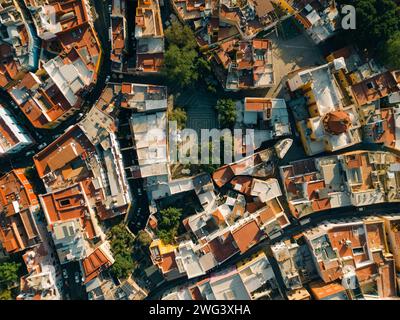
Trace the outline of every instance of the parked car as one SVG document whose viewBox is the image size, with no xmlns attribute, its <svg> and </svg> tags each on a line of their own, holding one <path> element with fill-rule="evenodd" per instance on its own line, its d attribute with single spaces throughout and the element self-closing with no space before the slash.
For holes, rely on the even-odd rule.
<svg viewBox="0 0 400 320">
<path fill-rule="evenodd" d="M 68 274 L 66 269 L 64 269 L 63 268 L 62 273 L 64 279 L 68 279 Z"/>
<path fill-rule="evenodd" d="M 109 76 L 111 75 L 107 75 L 106 79 L 105 80 L 106 84 L 107 83 L 109 82 L 111 77 Z"/>
<path fill-rule="evenodd" d="M 111 3 L 108 7 L 108 10 L 111 15 L 112 12 L 112 7 Z"/>
<path fill-rule="evenodd" d="M 80 283 L 80 279 L 79 272 L 75 272 L 75 283 L 79 284 Z"/>
<path fill-rule="evenodd" d="M 35 151 L 31 150 L 32 151 L 28 151 L 25 155 L 27 157 L 31 156 L 31 155 L 35 154 Z"/>
<path fill-rule="evenodd" d="M 47 146 L 47 143 L 43 143 L 39 145 L 38 148 L 40 150 L 41 150 Z"/>
<path fill-rule="evenodd" d="M 300 220 L 300 224 L 303 225 L 307 224 L 312 220 L 309 218 L 304 218 L 306 219 L 302 219 Z"/>
</svg>

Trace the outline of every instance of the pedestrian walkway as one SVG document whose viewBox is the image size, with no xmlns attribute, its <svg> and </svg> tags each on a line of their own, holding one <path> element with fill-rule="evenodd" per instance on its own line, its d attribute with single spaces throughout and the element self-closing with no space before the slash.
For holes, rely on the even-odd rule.
<svg viewBox="0 0 400 320">
<path fill-rule="evenodd" d="M 183 107 L 187 113 L 187 122 L 186 127 L 196 130 L 200 136 L 201 129 L 210 129 L 218 127 L 217 115 L 215 109 L 214 110 L 217 100 L 217 98 L 212 94 L 203 89 L 198 89 L 194 88 L 183 92 L 180 96 L 176 98 L 175 106 Z"/>
</svg>

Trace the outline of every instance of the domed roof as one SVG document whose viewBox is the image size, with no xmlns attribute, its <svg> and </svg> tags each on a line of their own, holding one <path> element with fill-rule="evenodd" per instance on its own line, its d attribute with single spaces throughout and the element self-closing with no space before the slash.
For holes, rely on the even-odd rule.
<svg viewBox="0 0 400 320">
<path fill-rule="evenodd" d="M 326 115 L 323 120 L 323 123 L 326 131 L 332 134 L 337 135 L 341 134 L 347 131 L 351 123 L 351 119 L 349 114 L 347 112 L 343 111 L 334 111 L 327 114 Z"/>
</svg>

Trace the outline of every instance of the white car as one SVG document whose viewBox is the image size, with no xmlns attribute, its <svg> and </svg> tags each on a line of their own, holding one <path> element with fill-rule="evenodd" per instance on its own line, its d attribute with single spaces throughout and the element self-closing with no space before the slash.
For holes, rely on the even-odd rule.
<svg viewBox="0 0 400 320">
<path fill-rule="evenodd" d="M 66 270 L 67 269 L 63 269 L 62 274 L 65 279 L 68 279 L 68 274 Z"/>
<path fill-rule="evenodd" d="M 39 145 L 38 148 L 40 150 L 41 150 L 47 146 L 47 143 L 43 143 Z"/>
<path fill-rule="evenodd" d="M 300 224 L 303 225 L 307 224 L 312 220 L 309 218 L 304 218 L 306 219 L 302 219 L 300 220 Z"/>
<path fill-rule="evenodd" d="M 75 274 L 75 283 L 79 284 L 80 283 L 80 279 L 79 274 L 77 271 Z"/>
</svg>

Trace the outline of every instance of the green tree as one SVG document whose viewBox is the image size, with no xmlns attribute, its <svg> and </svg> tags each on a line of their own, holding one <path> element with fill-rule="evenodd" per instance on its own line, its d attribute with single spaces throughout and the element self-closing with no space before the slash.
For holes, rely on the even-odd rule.
<svg viewBox="0 0 400 320">
<path fill-rule="evenodd" d="M 355 30 L 345 31 L 345 35 L 349 35 L 351 42 L 357 44 L 362 49 L 366 48 L 373 50 L 380 49 L 384 46 L 386 42 L 396 31 L 400 30 L 400 18 L 399 20 L 400 7 L 396 4 L 394 0 L 338 0 L 339 4 L 344 5 L 344 4 L 353 5 L 356 9 L 356 22 L 357 26 Z"/>
<path fill-rule="evenodd" d="M 173 109 L 170 114 L 170 120 L 172 121 L 176 121 L 177 123 L 178 129 L 182 129 L 185 127 L 187 119 L 187 115 L 185 110 L 179 107 L 177 107 Z"/>
<path fill-rule="evenodd" d="M 187 25 L 182 25 L 179 21 L 174 21 L 165 31 L 165 37 L 167 41 L 170 45 L 175 45 L 182 48 L 191 49 L 195 49 L 197 45 L 194 34 L 190 27 Z"/>
<path fill-rule="evenodd" d="M 11 291 L 7 289 L 3 289 L 5 290 L 0 290 L 0 300 L 11 300 L 13 299 Z"/>
<path fill-rule="evenodd" d="M 182 214 L 182 209 L 172 207 L 164 209 L 159 212 L 161 217 L 158 224 L 158 230 L 157 235 L 163 242 L 168 244 L 173 242 L 177 234 Z"/>
<path fill-rule="evenodd" d="M 193 31 L 187 26 L 176 21 L 171 24 L 171 26 L 165 30 L 165 34 L 168 46 L 164 56 L 164 63 L 161 72 L 166 77 L 169 82 L 177 84 L 182 88 L 191 86 L 199 79 L 198 64 L 197 62 L 198 58 L 198 52 L 196 51 L 197 43 Z"/>
<path fill-rule="evenodd" d="M 18 272 L 20 267 L 20 263 L 10 262 L 6 262 L 1 264 L 0 265 L 0 285 L 4 287 L 6 287 L 12 284 L 18 280 L 19 276 L 18 277 Z"/>
<path fill-rule="evenodd" d="M 127 278 L 133 272 L 137 265 L 137 264 L 132 258 L 133 248 L 135 240 L 126 228 L 125 224 L 119 224 L 112 227 L 108 234 L 111 246 L 111 250 L 114 256 L 115 261 L 111 268 L 112 271 L 116 277 L 121 278 Z"/>
<path fill-rule="evenodd" d="M 182 88 L 188 87 L 192 85 L 197 81 L 199 76 L 195 64 L 195 62 L 198 55 L 194 49 L 189 49 L 185 47 L 181 48 L 174 44 L 170 45 L 165 54 L 164 58 L 164 62 L 163 66 L 161 70 L 162 74 L 166 77 L 169 82 L 178 84 Z"/>
<path fill-rule="evenodd" d="M 399 69 L 400 67 L 400 31 L 398 31 L 387 41 L 386 46 L 385 58 L 386 64 L 390 67 L 394 69 Z"/>
<path fill-rule="evenodd" d="M 173 228 L 175 229 L 165 230 L 158 230 L 158 234 L 157 232 L 158 237 L 162 240 L 162 242 L 166 244 L 170 244 L 173 243 L 177 234 L 177 229 Z"/>
<path fill-rule="evenodd" d="M 139 245 L 143 247 L 147 247 L 151 244 L 152 240 L 152 239 L 149 234 L 145 231 L 144 230 L 140 230 L 138 233 L 137 237 L 136 239 Z"/>
<path fill-rule="evenodd" d="M 235 102 L 231 99 L 221 99 L 217 101 L 216 110 L 218 114 L 218 119 L 222 127 L 232 128 L 234 125 L 236 121 L 237 113 L 236 106 Z"/>
<path fill-rule="evenodd" d="M 121 278 L 125 279 L 128 278 L 137 266 L 137 263 L 132 259 L 131 255 L 121 254 L 116 254 L 114 258 L 115 258 L 115 261 L 111 268 L 112 271 L 117 278 Z"/>
</svg>

